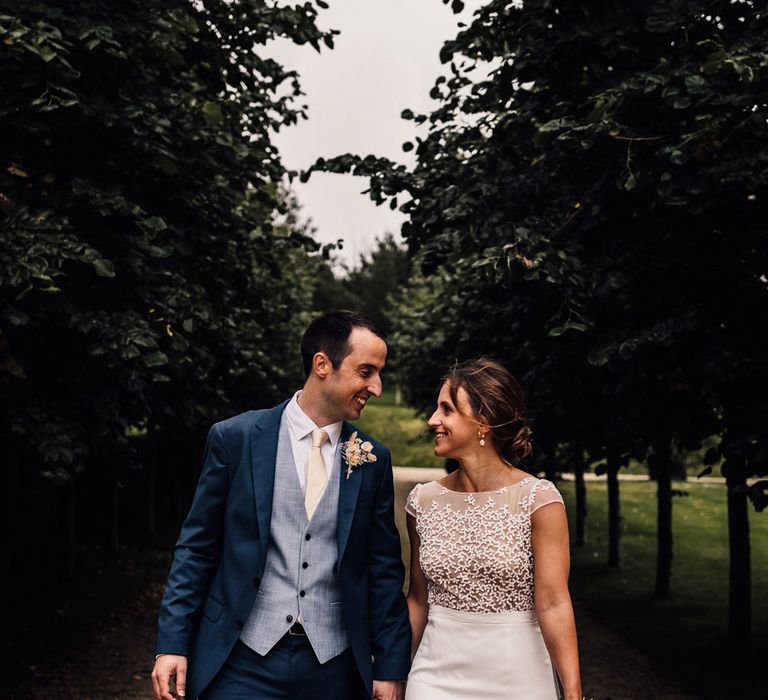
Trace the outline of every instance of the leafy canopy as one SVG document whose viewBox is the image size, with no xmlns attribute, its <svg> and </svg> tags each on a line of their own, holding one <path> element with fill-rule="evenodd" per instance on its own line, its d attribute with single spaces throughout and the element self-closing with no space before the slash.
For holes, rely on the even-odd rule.
<svg viewBox="0 0 768 700">
<path fill-rule="evenodd" d="M 246 402 L 264 405 L 283 393 L 300 370 L 295 348 L 298 329 L 292 306 L 304 294 L 284 272 L 285 261 L 296 248 L 315 246 L 306 234 L 274 226 L 274 214 L 285 207 L 276 187 L 285 172 L 270 135 L 303 116 L 298 76 L 263 55 L 262 45 L 279 36 L 296 42 L 332 46 L 334 34 L 317 28 L 314 4 L 283 5 L 262 0 L 223 0 L 69 3 L 0 1 L 0 71 L 3 77 L 0 104 L 0 362 L 0 432 L 13 431 L 38 451 L 50 472 L 61 478 L 93 461 L 120 463 L 130 458 L 126 429 L 150 422 L 180 439 Z"/>
</svg>

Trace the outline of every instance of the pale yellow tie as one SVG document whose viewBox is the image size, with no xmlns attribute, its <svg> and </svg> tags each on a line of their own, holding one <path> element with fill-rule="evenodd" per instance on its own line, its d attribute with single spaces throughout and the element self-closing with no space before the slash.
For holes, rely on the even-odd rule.
<svg viewBox="0 0 768 700">
<path fill-rule="evenodd" d="M 307 516 L 310 520 L 324 492 L 327 482 L 327 473 L 322 454 L 321 447 L 329 438 L 328 432 L 321 429 L 316 429 L 312 431 L 312 446 L 309 453 L 307 464 L 307 479 L 305 497 L 305 505 Z"/>
</svg>

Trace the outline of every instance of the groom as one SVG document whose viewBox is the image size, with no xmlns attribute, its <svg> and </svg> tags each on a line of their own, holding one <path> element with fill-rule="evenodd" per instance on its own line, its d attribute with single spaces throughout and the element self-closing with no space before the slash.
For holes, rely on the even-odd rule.
<svg viewBox="0 0 768 700">
<path fill-rule="evenodd" d="M 313 320 L 300 344 L 306 379 L 303 390 L 274 408 L 247 412 L 216 424 L 209 431 L 203 467 L 191 508 L 180 534 L 160 610 L 153 681 L 156 698 L 170 700 L 169 679 L 175 676 L 178 695 L 209 700 L 293 698 L 401 700 L 410 664 L 410 630 L 402 588 L 404 575 L 398 535 L 393 519 L 393 480 L 390 453 L 383 445 L 355 430 L 347 421 L 358 419 L 368 398 L 381 395 L 381 372 L 386 361 L 387 346 L 372 321 L 349 311 L 335 311 Z"/>
</svg>

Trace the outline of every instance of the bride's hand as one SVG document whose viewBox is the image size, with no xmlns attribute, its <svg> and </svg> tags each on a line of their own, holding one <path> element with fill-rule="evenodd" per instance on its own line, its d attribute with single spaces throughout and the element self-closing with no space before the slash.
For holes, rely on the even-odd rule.
<svg viewBox="0 0 768 700">
<path fill-rule="evenodd" d="M 396 681 L 374 680 L 373 685 L 373 700 L 403 700 L 405 686 L 404 682 Z"/>
<path fill-rule="evenodd" d="M 170 693 L 170 678 L 175 675 L 176 683 L 176 693 L 181 698 L 185 697 L 187 666 L 187 658 L 183 656 L 168 654 L 163 654 L 157 657 L 153 671 L 151 675 L 155 694 L 157 700 L 174 700 L 174 696 Z"/>
</svg>

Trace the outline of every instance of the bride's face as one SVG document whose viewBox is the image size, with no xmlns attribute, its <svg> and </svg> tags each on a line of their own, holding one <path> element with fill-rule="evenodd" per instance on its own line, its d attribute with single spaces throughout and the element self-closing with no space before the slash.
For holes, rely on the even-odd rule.
<svg viewBox="0 0 768 700">
<path fill-rule="evenodd" d="M 442 386 L 438 397 L 436 409 L 428 421 L 428 425 L 435 435 L 435 455 L 444 458 L 457 458 L 468 451 L 476 449 L 478 442 L 478 430 L 477 423 L 470 419 L 472 412 L 467 394 L 463 388 L 459 387 L 457 393 L 457 407 L 452 400 L 447 382 Z"/>
</svg>

